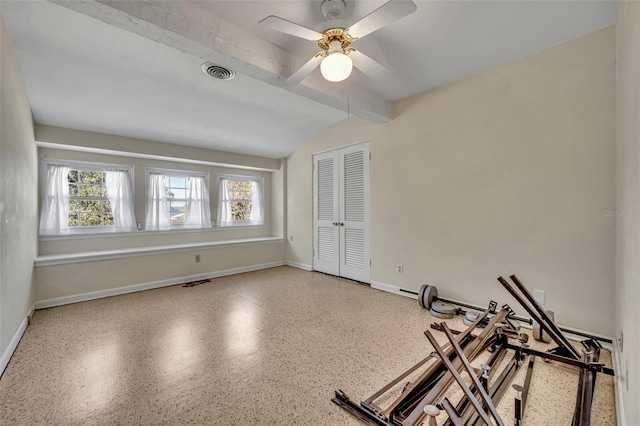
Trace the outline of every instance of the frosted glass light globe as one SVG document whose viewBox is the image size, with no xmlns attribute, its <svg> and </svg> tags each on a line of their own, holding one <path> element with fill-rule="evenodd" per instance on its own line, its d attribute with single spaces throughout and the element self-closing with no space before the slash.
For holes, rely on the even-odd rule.
<svg viewBox="0 0 640 426">
<path fill-rule="evenodd" d="M 327 80 L 333 82 L 339 82 L 348 78 L 352 71 L 353 65 L 352 61 L 348 56 L 341 52 L 333 52 L 323 59 L 320 66 L 323 77 Z"/>
</svg>

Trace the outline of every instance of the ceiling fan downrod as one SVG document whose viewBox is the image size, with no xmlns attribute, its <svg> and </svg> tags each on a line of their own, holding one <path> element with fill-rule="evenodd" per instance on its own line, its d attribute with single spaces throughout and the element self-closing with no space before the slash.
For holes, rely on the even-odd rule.
<svg viewBox="0 0 640 426">
<path fill-rule="evenodd" d="M 334 20 L 339 19 L 343 12 L 345 11 L 346 7 L 344 0 L 324 0 L 321 5 L 321 11 L 324 16 L 329 20 Z"/>
</svg>

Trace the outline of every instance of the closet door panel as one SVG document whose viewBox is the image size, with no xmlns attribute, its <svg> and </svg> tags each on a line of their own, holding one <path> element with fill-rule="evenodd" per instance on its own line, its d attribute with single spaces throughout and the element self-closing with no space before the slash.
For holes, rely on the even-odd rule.
<svg viewBox="0 0 640 426">
<path fill-rule="evenodd" d="M 369 143 L 364 143 L 341 149 L 339 153 L 339 161 L 340 219 L 340 275 L 352 279 L 369 283 L 370 279 L 370 226 L 369 181 L 370 162 L 369 153 Z"/>
<path fill-rule="evenodd" d="M 335 275 L 339 275 L 339 228 L 337 224 L 339 216 L 339 206 L 338 193 L 339 189 L 338 164 L 338 156 L 336 152 L 314 155 L 313 178 L 314 226 L 313 268 L 318 271 Z"/>
</svg>

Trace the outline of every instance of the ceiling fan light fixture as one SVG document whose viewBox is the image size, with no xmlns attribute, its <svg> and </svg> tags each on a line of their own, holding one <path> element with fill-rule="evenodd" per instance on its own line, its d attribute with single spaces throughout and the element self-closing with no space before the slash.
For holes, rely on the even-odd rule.
<svg viewBox="0 0 640 426">
<path fill-rule="evenodd" d="M 333 52 L 325 57 L 320 64 L 321 73 L 326 80 L 333 82 L 339 82 L 344 80 L 350 76 L 353 66 L 352 60 L 345 54 L 341 52 Z"/>
<path fill-rule="evenodd" d="M 337 24 L 320 32 L 313 30 L 290 21 L 273 15 L 267 17 L 260 21 L 260 26 L 292 35 L 314 42 L 321 50 L 285 80 L 286 84 L 298 84 L 307 76 L 320 65 L 322 75 L 326 80 L 334 82 L 342 81 L 349 77 L 352 71 L 354 60 L 356 66 L 367 76 L 377 80 L 389 70 L 363 53 L 350 47 L 351 43 L 375 31 L 416 11 L 417 5 L 411 0 L 389 0 L 358 21 L 345 27 Z M 352 0 L 322 0 L 320 9 L 325 17 L 330 21 L 337 19 L 342 19 L 342 15 Z"/>
</svg>

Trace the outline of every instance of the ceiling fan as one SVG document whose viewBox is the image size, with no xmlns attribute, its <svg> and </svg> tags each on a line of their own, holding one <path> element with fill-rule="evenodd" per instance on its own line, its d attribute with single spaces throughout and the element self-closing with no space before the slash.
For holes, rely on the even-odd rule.
<svg viewBox="0 0 640 426">
<path fill-rule="evenodd" d="M 374 79 L 387 72 L 386 68 L 368 56 L 349 46 L 355 41 L 389 24 L 414 12 L 418 8 L 412 0 L 390 0 L 357 22 L 346 28 L 329 27 L 320 33 L 285 19 L 271 15 L 258 22 L 262 27 L 282 32 L 315 42 L 321 50 L 304 65 L 287 78 L 286 83 L 293 84 L 298 84 L 316 68 L 320 65 L 322 76 L 329 81 L 336 82 L 342 81 L 349 77 L 354 65 L 364 73 Z M 324 0 L 321 5 L 321 9 L 325 17 L 331 20 L 337 19 L 346 8 L 345 0 Z"/>
</svg>

